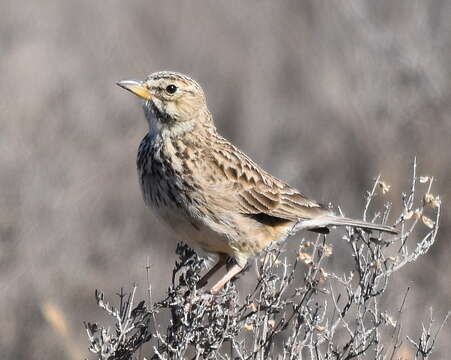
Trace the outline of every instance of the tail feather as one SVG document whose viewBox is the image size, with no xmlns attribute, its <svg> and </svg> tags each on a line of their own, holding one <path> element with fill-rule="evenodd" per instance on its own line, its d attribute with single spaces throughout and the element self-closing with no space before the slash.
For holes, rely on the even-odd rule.
<svg viewBox="0 0 451 360">
<path fill-rule="evenodd" d="M 397 234 L 400 232 L 392 226 L 381 224 L 377 224 L 359 220 L 343 217 L 332 217 L 330 225 L 345 226 L 351 226 L 371 230 L 376 230 L 385 232 L 393 234 Z"/>
<path fill-rule="evenodd" d="M 369 230 L 376 230 L 393 234 L 397 234 L 400 232 L 393 227 L 387 225 L 381 224 L 377 224 L 359 220 L 343 217 L 331 215 L 324 215 L 310 220 L 300 221 L 295 227 L 295 231 L 303 229 L 308 230 L 312 230 L 324 228 L 330 226 L 347 226 L 356 227 Z"/>
</svg>

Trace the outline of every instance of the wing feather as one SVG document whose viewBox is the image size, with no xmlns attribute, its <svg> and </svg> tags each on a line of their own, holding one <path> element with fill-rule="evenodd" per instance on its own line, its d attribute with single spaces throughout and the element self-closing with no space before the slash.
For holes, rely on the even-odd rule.
<svg viewBox="0 0 451 360">
<path fill-rule="evenodd" d="M 210 169 L 215 170 L 216 176 L 210 178 L 208 193 L 214 194 L 210 200 L 215 201 L 215 206 L 227 210 L 238 210 L 242 213 L 248 215 L 263 214 L 291 221 L 296 221 L 302 219 L 310 219 L 322 214 L 331 214 L 330 210 L 315 201 L 308 198 L 297 190 L 263 170 L 252 160 L 226 140 L 221 138 L 206 152 L 204 159 L 208 161 Z"/>
</svg>

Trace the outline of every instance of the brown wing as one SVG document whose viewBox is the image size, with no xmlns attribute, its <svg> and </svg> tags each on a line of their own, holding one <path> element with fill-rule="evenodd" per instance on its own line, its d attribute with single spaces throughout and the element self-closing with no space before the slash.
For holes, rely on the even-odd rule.
<svg viewBox="0 0 451 360">
<path fill-rule="evenodd" d="M 208 194 L 212 194 L 210 201 L 215 202 L 218 207 L 231 210 L 238 209 L 241 213 L 250 215 L 263 214 L 292 221 L 303 219 L 310 219 L 332 212 L 313 200 L 309 199 L 298 191 L 263 170 L 254 162 L 225 139 L 220 138 L 208 151 L 205 160 L 209 162 L 209 167 L 216 175 L 210 182 Z"/>
</svg>

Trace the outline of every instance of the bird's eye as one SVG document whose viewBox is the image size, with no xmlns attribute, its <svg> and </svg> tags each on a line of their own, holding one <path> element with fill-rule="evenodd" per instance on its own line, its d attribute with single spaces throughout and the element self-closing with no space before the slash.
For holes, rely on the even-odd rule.
<svg viewBox="0 0 451 360">
<path fill-rule="evenodd" d="M 171 94 L 173 94 L 177 91 L 177 87 L 173 84 L 171 84 L 166 87 L 166 91 Z"/>
</svg>

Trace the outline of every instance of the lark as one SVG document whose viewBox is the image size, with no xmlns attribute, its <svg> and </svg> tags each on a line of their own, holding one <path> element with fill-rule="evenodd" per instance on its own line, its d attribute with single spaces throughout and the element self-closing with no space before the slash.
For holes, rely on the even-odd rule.
<svg viewBox="0 0 451 360">
<path fill-rule="evenodd" d="M 245 154 L 218 133 L 207 105 L 205 94 L 200 85 L 188 76 L 174 72 L 163 71 L 151 74 L 143 81 L 128 80 L 118 81 L 118 85 L 143 99 L 143 109 L 149 128 L 139 147 L 137 161 L 139 180 L 145 203 L 191 247 L 213 256 L 218 261 L 199 282 L 199 286 L 205 285 L 211 276 L 219 270 L 231 258 L 233 264 L 226 273 L 210 290 L 212 294 L 217 294 L 227 282 L 241 272 L 251 258 L 258 256 L 269 244 L 282 241 L 298 230 L 307 230 L 324 233 L 332 226 L 348 226 L 396 234 L 397 230 L 390 226 L 365 222 L 335 215 L 329 208 L 307 197 L 297 190 L 264 170 Z"/>
</svg>

